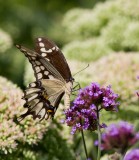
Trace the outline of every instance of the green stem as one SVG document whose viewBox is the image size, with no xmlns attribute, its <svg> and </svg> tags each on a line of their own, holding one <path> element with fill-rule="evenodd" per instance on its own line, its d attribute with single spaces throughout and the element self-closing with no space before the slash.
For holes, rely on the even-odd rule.
<svg viewBox="0 0 139 160">
<path fill-rule="evenodd" d="M 85 152 L 86 156 L 86 159 L 88 159 L 88 157 L 86 145 L 84 136 L 83 129 L 81 129 L 81 131 L 83 142 Z"/>
<path fill-rule="evenodd" d="M 97 106 L 97 124 L 98 138 L 98 149 L 97 160 L 100 160 L 101 152 L 101 132 L 99 122 L 100 124 L 99 114 L 99 110 Z"/>
</svg>

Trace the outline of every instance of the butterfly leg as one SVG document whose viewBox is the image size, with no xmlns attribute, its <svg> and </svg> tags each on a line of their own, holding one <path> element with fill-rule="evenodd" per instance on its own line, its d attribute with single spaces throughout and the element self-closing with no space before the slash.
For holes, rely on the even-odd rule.
<svg viewBox="0 0 139 160">
<path fill-rule="evenodd" d="M 74 82 L 77 83 L 72 89 L 72 93 L 73 92 L 77 91 L 81 89 L 81 87 L 79 83 L 80 82 Z M 78 88 L 77 89 L 77 87 L 78 87 Z"/>
<path fill-rule="evenodd" d="M 77 81 L 76 83 L 78 83 L 71 89 L 72 95 L 76 96 L 78 95 L 72 92 L 75 92 L 81 89 L 80 85 Z"/>
</svg>

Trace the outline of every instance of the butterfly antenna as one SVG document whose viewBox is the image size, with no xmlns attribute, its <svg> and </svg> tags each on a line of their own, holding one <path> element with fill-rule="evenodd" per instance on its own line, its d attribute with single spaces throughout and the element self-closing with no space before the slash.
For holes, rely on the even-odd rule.
<svg viewBox="0 0 139 160">
<path fill-rule="evenodd" d="M 89 67 L 89 63 L 87 66 L 73 75 L 73 77 L 84 70 Z"/>
</svg>

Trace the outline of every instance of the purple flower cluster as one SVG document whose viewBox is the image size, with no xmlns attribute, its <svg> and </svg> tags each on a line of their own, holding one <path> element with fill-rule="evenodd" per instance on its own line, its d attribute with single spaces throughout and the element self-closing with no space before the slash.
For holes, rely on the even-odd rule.
<svg viewBox="0 0 139 160">
<path fill-rule="evenodd" d="M 78 97 L 74 100 L 73 105 L 70 109 L 68 109 L 64 112 L 66 116 L 66 118 L 65 122 L 66 122 L 68 126 L 72 126 L 72 132 L 70 133 L 74 134 L 77 130 L 85 129 L 83 130 L 89 130 L 93 131 L 97 129 L 97 113 L 102 109 L 108 110 L 106 111 L 113 110 L 111 111 L 117 110 L 117 106 L 120 104 L 117 102 L 116 101 L 118 97 L 119 96 L 112 91 L 110 86 L 109 86 L 105 88 L 98 86 L 100 85 L 96 83 L 92 83 L 91 85 L 86 87 L 86 88 L 80 90 Z M 104 125 L 100 125 L 100 127 L 104 128 L 106 126 Z"/>
<path fill-rule="evenodd" d="M 64 121 L 69 125 L 67 126 L 72 126 L 72 129 L 71 134 L 73 134 L 77 131 L 75 130 L 83 130 L 81 129 L 87 130 L 87 129 L 92 131 L 97 129 L 97 118 L 96 114 L 91 108 L 89 109 L 83 109 L 79 110 L 78 107 L 75 106 L 70 109 L 67 109 L 65 112 L 66 116 L 66 120 Z"/>
<path fill-rule="evenodd" d="M 106 128 L 106 132 L 102 134 L 102 143 L 101 145 L 102 149 L 106 150 L 113 149 L 119 150 L 121 153 L 126 151 L 128 147 L 129 147 L 135 144 L 139 139 L 139 133 L 136 133 L 134 130 L 134 129 L 133 125 L 129 124 L 128 122 L 122 121 L 120 122 L 118 123 L 120 124 L 112 124 Z"/>
<path fill-rule="evenodd" d="M 139 149 L 134 149 L 132 150 L 125 155 L 124 160 L 139 160 Z"/>
<path fill-rule="evenodd" d="M 95 109 L 95 106 L 100 106 L 106 110 L 116 110 L 117 112 L 117 107 L 119 104 L 117 101 L 118 95 L 114 93 L 111 89 L 111 86 L 107 86 L 106 88 L 102 87 L 102 89 L 98 83 L 91 83 L 91 85 L 81 90 L 80 91 L 80 92 L 77 98 L 75 99 L 74 104 L 75 105 L 77 105 L 82 108 L 82 107 L 84 108 L 88 108 L 92 106 L 93 106 L 93 109 Z"/>
</svg>

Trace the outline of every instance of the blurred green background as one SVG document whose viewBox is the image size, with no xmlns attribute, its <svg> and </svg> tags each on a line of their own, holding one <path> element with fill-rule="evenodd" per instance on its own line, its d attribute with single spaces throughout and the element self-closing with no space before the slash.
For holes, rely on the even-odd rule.
<svg viewBox="0 0 139 160">
<path fill-rule="evenodd" d="M 23 87 L 23 81 L 24 65 L 25 59 L 23 55 L 18 53 L 20 52 L 13 46 L 14 43 L 18 43 L 26 45 L 33 48 L 33 38 L 40 36 L 45 36 L 49 37 L 55 41 L 58 45 L 63 46 L 65 42 L 65 37 L 63 33 L 63 28 L 61 28 L 63 18 L 66 12 L 74 7 L 92 8 L 96 4 L 97 0 L 90 3 L 89 0 L 86 1 L 82 0 L 73 1 L 75 0 L 68 1 L 64 0 L 54 1 L 49 0 L 45 1 L 45 0 L 38 1 L 36 0 L 32 2 L 25 0 L 24 1 L 20 0 L 9 0 L 5 1 L 0 1 L 0 49 L 1 56 L 0 61 L 0 74 L 4 76 L 18 84 Z"/>
<path fill-rule="evenodd" d="M 49 122 L 43 122 L 39 123 L 29 118 L 20 124 L 11 119 L 21 114 L 23 102 L 21 101 L 22 91 L 28 83 L 32 82 L 34 78 L 32 69 L 23 54 L 14 47 L 13 43 L 21 44 L 30 48 L 34 49 L 34 38 L 39 36 L 48 37 L 54 41 L 62 50 L 71 68 L 73 74 L 77 72 L 89 64 L 88 68 L 80 73 L 75 77 L 76 81 L 80 82 L 82 87 L 88 85 L 92 82 L 97 82 L 103 85 L 107 85 L 111 84 L 114 91 L 120 95 L 119 99 L 121 104 L 118 113 L 103 112 L 100 119 L 107 124 L 121 120 L 126 120 L 134 124 L 138 131 L 139 121 L 138 99 L 135 91 L 139 89 L 139 80 L 136 78 L 139 74 L 139 12 L 138 8 L 139 4 L 139 0 L 75 0 L 68 1 L 64 0 L 55 1 L 47 0 L 34 1 L 20 0 L 8 0 L 6 1 L 0 1 L 0 95 L 0 155 L 1 159 L 13 159 L 14 156 L 16 159 L 43 160 L 62 160 L 66 159 L 73 160 L 77 157 L 77 159 L 84 158 L 84 152 L 82 152 L 80 133 L 74 136 L 70 136 L 70 131 L 67 127 L 60 124 L 60 120 L 62 116 L 62 106 L 59 110 L 53 123 Z M 87 144 L 90 157 L 95 160 L 96 150 L 93 146 L 93 142 L 96 137 L 96 133 L 86 133 Z M 8 134 L 6 127 L 11 129 Z"/>
</svg>

